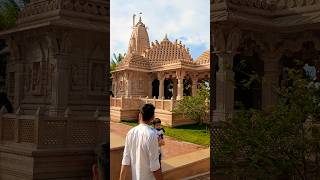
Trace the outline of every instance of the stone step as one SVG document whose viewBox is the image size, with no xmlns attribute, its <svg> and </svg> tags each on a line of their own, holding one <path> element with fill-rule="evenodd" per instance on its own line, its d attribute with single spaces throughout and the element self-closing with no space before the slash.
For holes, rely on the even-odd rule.
<svg viewBox="0 0 320 180">
<path fill-rule="evenodd" d="M 206 173 L 199 174 L 194 176 L 181 179 L 182 180 L 210 180 L 210 172 L 206 172 Z"/>
<path fill-rule="evenodd" d="M 165 180 L 180 180 L 184 178 L 190 177 L 204 173 L 208 172 L 210 168 L 210 152 L 209 148 L 207 149 L 201 150 L 194 152 L 178 156 L 162 161 L 162 167 L 163 175 Z"/>
</svg>

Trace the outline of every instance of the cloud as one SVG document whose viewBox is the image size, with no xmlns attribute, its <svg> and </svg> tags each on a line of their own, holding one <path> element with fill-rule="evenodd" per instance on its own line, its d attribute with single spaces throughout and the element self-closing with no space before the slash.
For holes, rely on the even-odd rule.
<svg viewBox="0 0 320 180">
<path fill-rule="evenodd" d="M 197 0 L 199 1 L 191 0 L 111 0 L 111 17 L 110 21 L 111 29 L 110 33 L 111 37 L 111 53 L 126 53 L 132 29 L 133 19 L 132 14 L 142 12 L 142 20 L 148 28 L 148 32 L 150 41 L 162 40 L 167 32 L 169 40 L 173 41 L 176 39 L 180 39 L 190 50 L 191 54 L 194 59 L 203 52 L 209 49 L 210 41 L 210 0 Z"/>
</svg>

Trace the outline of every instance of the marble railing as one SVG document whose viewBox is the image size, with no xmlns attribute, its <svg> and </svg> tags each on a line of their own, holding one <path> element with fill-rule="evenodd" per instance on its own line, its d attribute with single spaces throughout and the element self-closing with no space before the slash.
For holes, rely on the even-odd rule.
<svg viewBox="0 0 320 180">
<path fill-rule="evenodd" d="M 122 109 L 139 109 L 144 104 L 149 103 L 153 104 L 156 108 L 156 109 L 161 110 L 172 111 L 174 108 L 177 102 L 176 100 L 170 99 L 171 100 L 165 99 L 155 99 L 145 98 L 137 97 L 139 98 L 133 97 L 111 97 L 110 100 L 110 106 L 113 107 L 118 107 Z"/>
<path fill-rule="evenodd" d="M 14 143 L 39 149 L 52 148 L 79 147 L 93 147 L 97 144 L 103 142 L 108 124 L 106 117 L 98 117 L 96 114 L 91 117 L 77 117 L 67 116 L 58 118 L 54 118 L 42 115 L 39 114 L 39 111 L 33 115 L 29 115 L 6 113 L 0 112 L 0 142 L 3 144 L 10 144 Z"/>
</svg>

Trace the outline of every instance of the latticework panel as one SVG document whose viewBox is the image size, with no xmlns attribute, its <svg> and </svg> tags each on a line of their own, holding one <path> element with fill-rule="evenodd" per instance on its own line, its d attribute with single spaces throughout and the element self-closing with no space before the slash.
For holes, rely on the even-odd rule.
<svg viewBox="0 0 320 180">
<path fill-rule="evenodd" d="M 86 121 L 88 122 L 80 122 L 74 123 L 72 124 L 71 137 L 71 143 L 74 144 L 80 145 L 87 144 L 95 144 L 96 142 L 96 136 L 97 132 L 96 129 L 95 122 L 90 122 Z"/>
<path fill-rule="evenodd" d="M 164 101 L 164 108 L 162 109 L 169 111 L 171 110 L 171 102 L 169 101 Z"/>
<path fill-rule="evenodd" d="M 45 121 L 42 128 L 43 128 L 43 130 L 40 138 L 41 140 L 41 144 L 48 145 L 63 145 L 66 138 L 66 121 Z"/>
<path fill-rule="evenodd" d="M 162 109 L 162 102 L 160 101 L 156 101 L 155 104 L 156 109 Z"/>
<path fill-rule="evenodd" d="M 223 132 L 221 127 L 214 127 L 210 129 L 211 133 L 211 147 L 214 149 L 212 149 L 215 154 L 219 153 L 221 150 L 222 143 L 223 137 Z"/>
<path fill-rule="evenodd" d="M 34 141 L 34 121 L 32 120 L 20 120 L 19 123 L 19 141 L 22 142 L 33 143 Z"/>
<path fill-rule="evenodd" d="M 9 141 L 13 141 L 14 139 L 14 131 L 15 121 L 13 120 L 5 119 L 3 120 L 2 121 L 2 127 L 3 125 L 2 132 L 2 136 L 3 140 Z"/>
</svg>

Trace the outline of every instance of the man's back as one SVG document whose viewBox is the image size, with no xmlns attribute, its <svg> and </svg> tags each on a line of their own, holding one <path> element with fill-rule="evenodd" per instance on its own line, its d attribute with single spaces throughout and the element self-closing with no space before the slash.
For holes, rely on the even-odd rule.
<svg viewBox="0 0 320 180">
<path fill-rule="evenodd" d="M 158 143 L 158 138 L 156 134 L 152 129 L 152 128 L 145 124 L 141 124 L 131 129 L 127 134 L 125 146 L 122 163 L 124 165 L 131 165 L 132 175 L 132 180 L 151 180 L 155 179 L 153 172 L 160 168 L 159 160 Z"/>
</svg>

